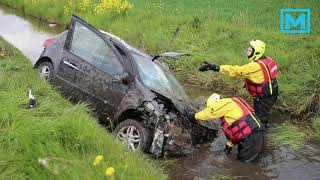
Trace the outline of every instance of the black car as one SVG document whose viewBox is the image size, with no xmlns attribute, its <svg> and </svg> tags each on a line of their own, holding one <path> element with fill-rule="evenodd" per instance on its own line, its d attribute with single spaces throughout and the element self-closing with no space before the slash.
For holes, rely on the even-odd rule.
<svg viewBox="0 0 320 180">
<path fill-rule="evenodd" d="M 216 131 L 188 118 L 188 114 L 192 114 L 194 110 L 189 99 L 184 90 L 163 61 L 156 61 L 156 57 L 177 58 L 186 54 L 174 53 L 165 53 L 153 58 L 128 44 L 119 38 L 109 33 L 98 30 L 77 16 L 73 16 L 68 30 L 51 39 L 44 41 L 44 50 L 35 65 L 42 77 L 58 87 L 61 92 L 72 101 L 77 102 L 82 101 L 88 103 L 99 119 L 101 123 L 106 125 L 131 149 L 149 152 L 158 157 L 167 154 L 179 154 L 191 147 L 192 144 L 200 143 L 212 138 Z"/>
</svg>

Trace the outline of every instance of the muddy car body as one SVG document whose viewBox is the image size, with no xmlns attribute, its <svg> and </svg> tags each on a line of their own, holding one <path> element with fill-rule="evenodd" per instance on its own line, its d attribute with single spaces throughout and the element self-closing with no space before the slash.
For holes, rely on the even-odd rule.
<svg viewBox="0 0 320 180">
<path fill-rule="evenodd" d="M 35 66 L 39 71 L 41 76 L 59 88 L 64 95 L 74 102 L 84 101 L 89 104 L 92 109 L 97 115 L 102 124 L 107 124 L 130 149 L 139 149 L 159 157 L 165 154 L 181 154 L 193 144 L 202 142 L 212 138 L 215 131 L 203 125 L 188 119 L 188 113 L 194 112 L 190 102 L 183 89 L 164 63 L 159 61 L 129 45 L 119 38 L 109 33 L 98 30 L 78 17 L 73 16 L 69 29 L 52 39 L 46 40 L 44 44 L 45 48 Z M 164 57 L 169 57 L 172 55 L 167 53 Z M 180 53 L 173 53 L 175 57 Z"/>
</svg>

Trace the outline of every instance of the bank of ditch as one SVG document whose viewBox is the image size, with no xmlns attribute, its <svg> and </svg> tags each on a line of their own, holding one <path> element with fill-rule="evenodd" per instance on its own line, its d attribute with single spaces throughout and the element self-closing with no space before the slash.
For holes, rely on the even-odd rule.
<svg viewBox="0 0 320 180">
<path fill-rule="evenodd" d="M 106 133 L 106 130 L 98 124 L 97 120 L 92 116 L 85 104 L 79 104 L 73 105 L 63 98 L 50 85 L 39 78 L 38 74 L 32 67 L 31 63 L 16 49 L 0 38 L 0 145 L 0 179 L 105 179 L 154 179 L 155 176 L 159 179 L 166 179 L 166 177 L 155 163 L 141 153 L 129 151 L 112 134 Z M 38 102 L 38 106 L 33 109 L 27 109 L 28 98 L 27 93 L 27 89 L 31 89 Z M 94 167 L 93 162 L 97 155 L 103 155 L 103 160 Z M 112 176 L 106 176 L 106 169 L 112 167 L 115 171 Z"/>
<path fill-rule="evenodd" d="M 248 93 L 242 88 L 243 84 L 242 79 L 233 79 L 213 73 L 201 73 L 196 70 L 204 59 L 208 59 L 209 62 L 221 64 L 246 64 L 245 50 L 248 41 L 252 39 L 263 39 L 267 44 L 266 54 L 277 60 L 281 70 L 279 77 L 280 93 L 280 98 L 276 105 L 278 109 L 291 113 L 296 116 L 301 115 L 307 115 L 314 118 L 312 124 L 317 135 L 320 127 L 319 118 L 319 95 L 320 87 L 318 70 L 320 66 L 319 56 L 320 40 L 317 18 L 320 14 L 318 10 L 319 4 L 315 1 L 270 1 L 266 0 L 257 2 L 253 0 L 245 1 L 227 1 L 219 0 L 211 1 L 207 0 L 196 2 L 191 0 L 179 1 L 167 0 L 163 1 L 153 0 L 148 1 L 136 0 L 128 1 L 135 6 L 121 11 L 115 7 L 105 6 L 102 12 L 96 13 L 95 6 L 108 1 L 67 0 L 69 1 L 56 0 L 31 1 L 25 0 L 4 0 L 1 2 L 12 7 L 21 9 L 25 12 L 39 18 L 64 25 L 69 24 L 71 12 L 76 14 L 100 29 L 114 33 L 142 49 L 154 54 L 165 51 L 176 51 L 193 53 L 192 57 L 169 62 L 176 74 L 186 78 L 193 84 L 199 85 L 213 91 L 217 89 L 226 90 L 240 96 L 247 97 Z M 289 35 L 281 34 L 279 29 L 280 17 L 280 8 L 300 8 L 303 7 L 310 8 L 312 13 L 311 24 L 312 30 L 310 34 L 304 35 Z"/>
</svg>

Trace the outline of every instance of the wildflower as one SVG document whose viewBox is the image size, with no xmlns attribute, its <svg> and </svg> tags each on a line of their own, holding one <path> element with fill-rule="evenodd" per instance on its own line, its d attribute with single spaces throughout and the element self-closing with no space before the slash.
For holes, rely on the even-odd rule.
<svg viewBox="0 0 320 180">
<path fill-rule="evenodd" d="M 115 169 L 112 167 L 108 167 L 105 172 L 105 175 L 108 176 L 113 176 L 115 172 Z"/>
<path fill-rule="evenodd" d="M 91 0 L 82 0 L 79 5 L 80 5 L 80 10 L 84 12 L 85 11 L 91 6 Z"/>
<path fill-rule="evenodd" d="M 98 165 L 103 159 L 103 156 L 102 155 L 98 155 L 98 157 L 97 155 L 93 163 L 94 166 Z"/>
<path fill-rule="evenodd" d="M 133 4 L 132 4 L 126 0 L 101 0 L 100 3 L 95 6 L 94 11 L 94 12 L 96 15 L 105 13 L 106 12 L 111 11 L 120 13 L 121 12 L 127 12 L 131 9 L 133 8 Z"/>
<path fill-rule="evenodd" d="M 67 0 L 65 5 L 64 8 L 64 14 L 68 16 L 71 15 L 72 12 L 74 8 L 74 4 L 73 0 Z"/>
<path fill-rule="evenodd" d="M 49 163 L 50 159 L 48 158 L 38 158 L 38 163 L 44 166 L 44 167 L 48 167 L 49 165 Z"/>
</svg>

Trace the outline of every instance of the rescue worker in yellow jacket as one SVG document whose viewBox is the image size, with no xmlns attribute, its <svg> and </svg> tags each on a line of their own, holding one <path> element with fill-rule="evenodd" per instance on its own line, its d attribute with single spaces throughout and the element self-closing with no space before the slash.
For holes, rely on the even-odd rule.
<svg viewBox="0 0 320 180">
<path fill-rule="evenodd" d="M 210 64 L 205 61 L 203 65 L 200 66 L 199 71 L 205 71 L 212 70 L 231 77 L 243 77 L 245 80 L 245 86 L 253 98 L 254 100 L 254 108 L 257 115 L 263 123 L 267 126 L 269 114 L 272 107 L 277 100 L 278 92 L 278 84 L 276 79 L 279 70 L 276 64 L 276 61 L 264 55 L 265 49 L 265 43 L 260 40 L 254 40 L 250 42 L 250 46 L 247 50 L 247 55 L 250 62 L 247 64 L 242 66 L 234 65 L 224 65 Z"/>
<path fill-rule="evenodd" d="M 238 144 L 238 150 L 237 159 L 244 162 L 249 162 L 254 160 L 258 157 L 261 152 L 263 146 L 264 140 L 264 134 L 265 128 L 255 114 L 253 108 L 249 105 L 242 99 L 237 97 L 229 98 L 224 98 L 220 99 L 220 95 L 214 93 L 208 98 L 207 103 L 207 107 L 201 111 L 196 113 L 194 116 L 195 120 L 204 121 L 220 118 L 222 128 L 228 140 L 224 152 L 229 155 L 234 145 Z"/>
</svg>

